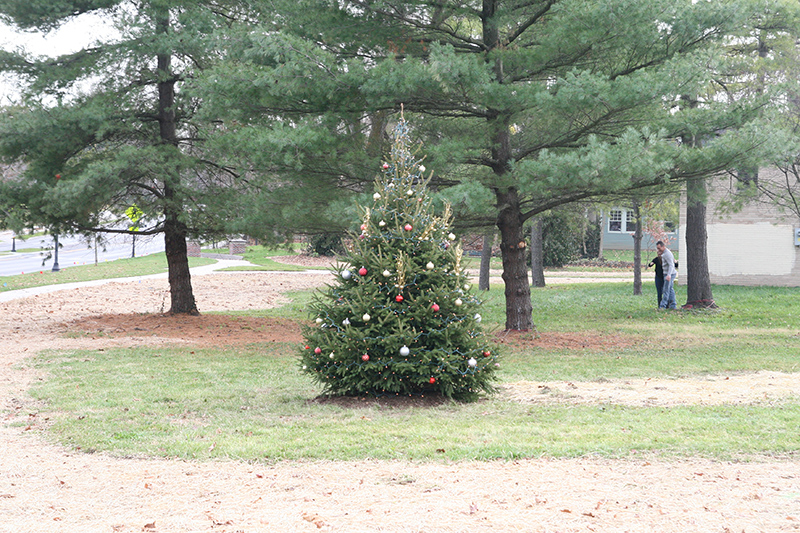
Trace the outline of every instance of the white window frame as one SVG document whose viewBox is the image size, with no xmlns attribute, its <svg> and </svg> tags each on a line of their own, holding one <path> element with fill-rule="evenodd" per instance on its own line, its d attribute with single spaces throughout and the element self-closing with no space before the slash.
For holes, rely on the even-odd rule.
<svg viewBox="0 0 800 533">
<path fill-rule="evenodd" d="M 634 233 L 636 226 L 636 222 L 634 216 L 634 211 L 622 208 L 609 209 L 606 228 L 608 233 Z M 619 229 L 612 229 L 612 224 L 619 224 Z"/>
</svg>

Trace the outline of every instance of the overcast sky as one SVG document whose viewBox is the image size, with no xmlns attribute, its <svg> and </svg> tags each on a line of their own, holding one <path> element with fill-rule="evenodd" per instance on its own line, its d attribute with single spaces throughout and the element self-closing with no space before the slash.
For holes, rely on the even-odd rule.
<svg viewBox="0 0 800 533">
<path fill-rule="evenodd" d="M 12 28 L 0 22 L 0 47 L 7 51 L 14 51 L 22 47 L 29 53 L 39 56 L 56 56 L 74 52 L 100 39 L 107 38 L 115 33 L 113 29 L 106 25 L 101 18 L 95 15 L 82 15 L 61 26 L 58 30 L 45 34 L 37 32 L 17 32 Z M 17 92 L 7 79 L 0 77 L 0 105 L 8 104 Z"/>
</svg>

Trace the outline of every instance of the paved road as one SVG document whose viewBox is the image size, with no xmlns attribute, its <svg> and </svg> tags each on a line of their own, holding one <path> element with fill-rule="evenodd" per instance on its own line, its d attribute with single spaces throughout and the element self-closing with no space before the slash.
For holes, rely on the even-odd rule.
<svg viewBox="0 0 800 533">
<path fill-rule="evenodd" d="M 19 239 L 12 241 L 13 233 L 6 231 L 0 233 L 0 276 L 5 276 L 52 269 L 55 257 L 45 258 L 48 251 L 52 254 L 54 241 L 51 235 L 31 237 L 23 241 Z M 59 241 L 58 263 L 61 268 L 95 263 L 95 249 L 79 237 L 61 236 Z M 112 261 L 116 259 L 131 257 L 133 250 L 131 236 L 116 235 L 109 237 L 105 245 L 97 247 L 96 258 L 98 262 Z M 164 251 L 163 234 L 150 238 L 136 238 L 135 253 L 137 257 Z M 11 253 L 12 246 L 19 250 L 34 250 L 23 252 Z"/>
</svg>

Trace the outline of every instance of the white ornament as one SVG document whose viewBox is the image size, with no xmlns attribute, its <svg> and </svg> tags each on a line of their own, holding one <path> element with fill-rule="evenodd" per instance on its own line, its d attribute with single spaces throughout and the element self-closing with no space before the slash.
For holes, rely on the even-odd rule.
<svg viewBox="0 0 800 533">
<path fill-rule="evenodd" d="M 455 303 L 456 306 L 461 306 L 463 303 L 461 299 L 459 298 L 460 299 L 456 299 L 454 303 Z"/>
<path fill-rule="evenodd" d="M 345 318 L 342 322 L 342 324 L 346 326 L 351 324 L 348 318 Z"/>
<path fill-rule="evenodd" d="M 323 321 L 323 319 L 319 317 L 315 319 L 317 324 L 321 324 Z"/>
<path fill-rule="evenodd" d="M 476 367 L 477 365 L 477 360 L 474 358 L 470 358 L 468 361 L 468 365 L 471 367 Z"/>
<path fill-rule="evenodd" d="M 382 197 L 381 196 L 380 194 L 376 192 L 373 196 L 374 200 L 378 200 Z"/>
<path fill-rule="evenodd" d="M 379 226 L 382 227 L 384 227 L 386 224 L 386 222 L 382 220 L 379 222 Z"/>
<path fill-rule="evenodd" d="M 406 346 L 404 344 L 404 346 L 400 348 L 399 352 L 401 356 L 408 356 L 410 353 L 410 349 Z"/>
<path fill-rule="evenodd" d="M 449 240 L 454 241 L 456 237 L 455 234 L 451 233 L 449 233 L 448 238 Z"/>
<path fill-rule="evenodd" d="M 420 165 L 419 168 L 420 172 L 425 172 L 426 168 L 424 165 Z"/>
<path fill-rule="evenodd" d="M 331 352 L 329 355 L 330 360 L 331 359 L 334 359 L 334 352 Z"/>
<path fill-rule="evenodd" d="M 303 370 L 307 370 L 307 365 L 303 365 L 302 368 Z"/>
<path fill-rule="evenodd" d="M 427 269 L 430 270 L 434 269 L 434 264 L 432 262 L 428 262 L 426 266 Z"/>
<path fill-rule="evenodd" d="M 409 190 L 408 189 L 407 194 L 409 197 L 414 195 L 414 191 L 413 190 Z"/>
<path fill-rule="evenodd" d="M 469 284 L 465 284 L 464 286 L 464 290 L 468 290 L 467 291 L 470 289 L 470 285 Z"/>
<path fill-rule="evenodd" d="M 391 272 L 387 270 L 384 270 L 382 274 L 383 274 L 384 277 L 389 277 L 391 276 Z"/>
<path fill-rule="evenodd" d="M 346 280 L 350 279 L 352 277 L 352 273 L 348 270 L 343 270 L 341 276 L 342 274 L 342 278 Z"/>
<path fill-rule="evenodd" d="M 365 313 L 362 317 L 362 318 L 364 322 L 368 322 L 370 320 L 371 316 L 369 314 Z"/>
<path fill-rule="evenodd" d="M 482 318 L 480 314 L 476 314 L 474 317 L 475 321 L 480 323 L 482 319 Z"/>
</svg>

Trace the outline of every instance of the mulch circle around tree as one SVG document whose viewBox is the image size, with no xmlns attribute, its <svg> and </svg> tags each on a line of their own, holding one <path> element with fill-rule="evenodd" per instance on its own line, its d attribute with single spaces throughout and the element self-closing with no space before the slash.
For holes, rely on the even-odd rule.
<svg viewBox="0 0 800 533">
<path fill-rule="evenodd" d="M 69 333 L 90 336 L 128 337 L 155 337 L 175 339 L 188 344 L 218 346 L 222 347 L 234 345 L 238 346 L 256 343 L 301 343 L 300 324 L 290 319 L 267 317 L 236 316 L 220 314 L 202 314 L 198 316 L 159 314 L 106 314 L 82 318 L 62 325 Z"/>
</svg>

